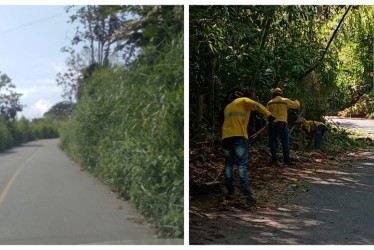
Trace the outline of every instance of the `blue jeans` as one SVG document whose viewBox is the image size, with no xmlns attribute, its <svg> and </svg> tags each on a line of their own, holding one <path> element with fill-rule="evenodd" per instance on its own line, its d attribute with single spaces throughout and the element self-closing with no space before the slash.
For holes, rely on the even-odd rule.
<svg viewBox="0 0 374 250">
<path fill-rule="evenodd" d="M 272 160 L 272 162 L 277 162 L 277 155 L 276 155 L 278 147 L 278 143 L 277 139 L 279 135 L 282 145 L 282 149 L 285 163 L 290 163 L 290 159 L 289 155 L 290 153 L 288 128 L 286 123 L 278 122 L 274 123 L 272 123 L 269 128 L 269 141 Z"/>
<path fill-rule="evenodd" d="M 223 139 L 223 150 L 225 161 L 225 168 L 226 186 L 229 192 L 233 192 L 234 188 L 233 167 L 236 162 L 237 167 L 238 165 L 239 174 L 240 190 L 242 193 L 249 190 L 249 185 L 247 173 L 248 151 L 248 145 L 246 139 L 243 137 L 231 137 Z"/>
<path fill-rule="evenodd" d="M 316 149 L 319 149 L 321 147 L 322 139 L 322 138 L 324 134 L 327 130 L 327 127 L 324 125 L 320 125 L 316 128 L 315 137 L 315 142 L 314 144 Z"/>
</svg>

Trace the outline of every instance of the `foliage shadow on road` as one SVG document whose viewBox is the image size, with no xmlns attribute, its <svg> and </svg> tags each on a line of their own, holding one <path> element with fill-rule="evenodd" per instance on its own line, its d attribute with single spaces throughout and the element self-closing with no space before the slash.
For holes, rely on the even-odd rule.
<svg viewBox="0 0 374 250">
<path fill-rule="evenodd" d="M 23 148 L 21 147 L 42 147 L 42 145 L 40 144 L 24 144 L 17 147 Z"/>
<path fill-rule="evenodd" d="M 17 153 L 17 148 L 32 148 L 36 147 L 34 148 L 42 147 L 42 145 L 40 144 L 33 144 L 27 143 L 25 144 L 19 145 L 15 147 L 14 147 L 11 149 L 9 149 L 3 152 L 0 152 L 0 157 L 3 156 L 5 156 L 11 154 Z"/>
<path fill-rule="evenodd" d="M 213 200 L 217 201 L 222 194 L 207 195 L 196 200 L 192 198 L 190 204 L 190 244 L 195 245 L 208 244 L 259 245 L 278 244 L 282 245 L 305 244 L 311 245 L 328 244 L 373 244 L 374 242 L 365 230 L 361 230 L 355 221 L 360 221 L 359 217 L 355 218 L 354 213 L 350 219 L 352 226 L 343 225 L 347 219 L 340 221 L 339 216 L 345 215 L 347 206 L 352 205 L 341 197 L 350 192 L 365 199 L 373 191 L 370 179 L 373 175 L 374 158 L 364 153 L 348 157 L 339 164 L 323 165 L 299 164 L 295 167 L 289 168 L 284 168 L 281 172 L 287 182 L 298 184 L 294 194 L 290 194 L 289 200 L 283 204 L 279 203 L 275 206 L 269 206 L 265 200 L 260 199 L 256 208 L 242 209 L 235 207 L 231 207 L 224 209 L 218 205 L 205 206 L 204 200 Z M 331 190 L 331 196 L 327 197 L 325 201 L 312 201 L 316 194 L 322 195 L 324 190 Z M 272 200 L 283 199 L 282 194 L 272 196 Z M 337 231 L 337 227 L 343 227 L 342 234 L 331 233 Z"/>
</svg>

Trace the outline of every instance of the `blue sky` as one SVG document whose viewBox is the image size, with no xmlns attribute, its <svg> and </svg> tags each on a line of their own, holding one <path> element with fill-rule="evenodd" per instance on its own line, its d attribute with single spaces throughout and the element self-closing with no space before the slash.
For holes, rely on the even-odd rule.
<svg viewBox="0 0 374 250">
<path fill-rule="evenodd" d="M 64 6 L 60 5 L 34 5 L 30 6 L 24 5 L 0 5 L 0 72 L 8 75 L 17 87 L 17 92 L 22 93 L 21 103 L 27 105 L 21 114 L 28 118 L 33 118 L 40 117 L 53 105 L 63 100 L 62 96 L 62 87 L 56 85 L 56 73 L 65 71 L 65 60 L 68 55 L 63 53 L 59 50 L 64 46 L 70 45 L 69 39 L 74 35 L 76 25 L 67 23 L 70 14 L 65 14 Z M 50 19 L 41 22 L 46 18 Z"/>
</svg>

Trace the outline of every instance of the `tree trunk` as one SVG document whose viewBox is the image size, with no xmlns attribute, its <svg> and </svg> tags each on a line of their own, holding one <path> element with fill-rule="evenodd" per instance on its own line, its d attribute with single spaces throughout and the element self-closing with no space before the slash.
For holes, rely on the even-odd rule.
<svg viewBox="0 0 374 250">
<path fill-rule="evenodd" d="M 87 17 L 89 31 L 90 37 L 90 44 L 91 56 L 91 60 L 90 64 L 91 64 L 95 63 L 94 48 L 94 37 L 92 27 L 93 12 L 92 6 L 88 5 L 87 7 L 88 13 L 88 19 Z"/>
<path fill-rule="evenodd" d="M 110 35 L 114 32 L 114 27 L 113 29 L 110 21 L 112 19 L 112 15 L 109 19 L 108 24 L 108 36 L 106 40 L 106 47 L 104 55 L 104 63 L 108 61 L 109 61 L 109 59 L 110 47 L 112 43 L 111 44 L 112 39 L 110 39 Z"/>
<path fill-rule="evenodd" d="M 211 73 L 211 79 L 212 95 L 212 107 L 211 107 L 213 112 L 212 115 L 213 115 L 212 119 L 212 123 L 213 133 L 215 133 L 215 111 L 216 107 L 215 102 L 215 68 L 216 58 L 214 54 L 212 56 L 212 63 L 211 68 L 212 66 Z"/>
<path fill-rule="evenodd" d="M 200 131 L 200 129 L 202 124 L 203 114 L 203 109 L 204 95 L 200 94 L 198 98 L 198 127 Z"/>
</svg>

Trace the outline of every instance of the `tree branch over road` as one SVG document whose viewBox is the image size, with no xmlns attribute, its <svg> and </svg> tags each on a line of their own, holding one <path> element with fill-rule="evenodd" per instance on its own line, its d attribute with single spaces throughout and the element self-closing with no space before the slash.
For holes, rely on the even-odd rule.
<svg viewBox="0 0 374 250">
<path fill-rule="evenodd" d="M 305 72 L 299 79 L 300 80 L 302 79 L 315 70 L 322 62 L 333 40 L 337 33 L 345 18 L 351 8 L 351 4 L 346 10 L 338 25 L 330 39 L 321 57 L 316 64 Z"/>
</svg>

